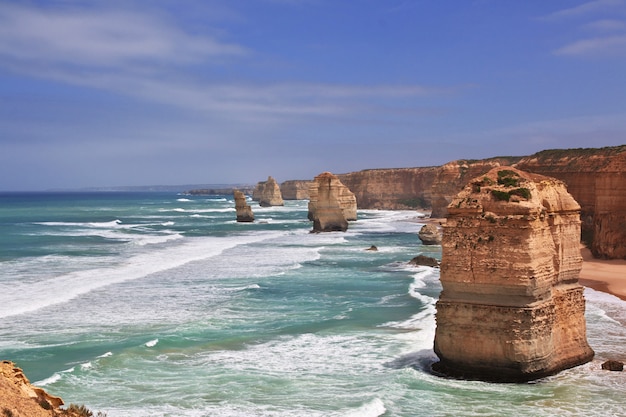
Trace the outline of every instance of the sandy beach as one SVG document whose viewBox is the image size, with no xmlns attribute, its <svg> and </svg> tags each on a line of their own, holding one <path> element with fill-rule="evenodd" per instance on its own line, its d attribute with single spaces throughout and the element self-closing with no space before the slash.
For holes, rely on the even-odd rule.
<svg viewBox="0 0 626 417">
<path fill-rule="evenodd" d="M 581 252 L 583 259 L 583 264 L 579 281 L 583 285 L 601 291 L 610 293 L 626 301 L 626 260 L 602 260 L 593 258 L 589 249 L 582 247 Z"/>
</svg>

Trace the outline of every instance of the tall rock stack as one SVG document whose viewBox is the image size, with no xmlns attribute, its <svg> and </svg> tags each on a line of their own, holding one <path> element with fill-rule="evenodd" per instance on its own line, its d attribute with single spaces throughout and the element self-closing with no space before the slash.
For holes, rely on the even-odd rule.
<svg viewBox="0 0 626 417">
<path fill-rule="evenodd" d="M 308 218 L 314 222 L 314 231 L 345 231 L 348 227 L 348 220 L 356 220 L 357 214 L 356 199 L 349 189 L 346 188 L 336 176 L 329 172 L 325 172 L 315 177 L 315 178 L 309 189 L 309 207 Z"/>
<path fill-rule="evenodd" d="M 254 215 L 251 207 L 247 203 L 245 194 L 241 191 L 235 189 L 234 194 L 236 214 L 236 222 L 254 222 Z"/>
<path fill-rule="evenodd" d="M 434 348 L 440 360 L 432 369 L 449 375 L 488 380 L 518 381 L 531 380 L 588 362 L 594 355 L 586 340 L 585 305 L 582 288 L 577 282 L 582 263 L 579 246 L 580 236 L 580 207 L 559 180 L 510 168 L 498 167 L 471 181 L 447 206 L 448 218 L 443 228 L 441 279 L 443 290 L 437 303 L 437 325 Z"/>
<path fill-rule="evenodd" d="M 273 177 L 269 176 L 267 181 L 258 183 L 253 193 L 253 200 L 258 201 L 260 206 L 262 207 L 279 206 L 283 206 L 284 204 L 280 188 L 278 184 Z"/>
</svg>

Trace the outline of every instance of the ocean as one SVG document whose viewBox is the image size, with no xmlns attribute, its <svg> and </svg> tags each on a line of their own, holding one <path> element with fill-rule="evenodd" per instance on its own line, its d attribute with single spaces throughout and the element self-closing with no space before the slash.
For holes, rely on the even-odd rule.
<svg viewBox="0 0 626 417">
<path fill-rule="evenodd" d="M 626 346 L 626 303 L 610 295 L 586 288 L 588 339 L 597 356 L 592 362 L 531 383 L 498 384 L 442 378 L 429 373 L 434 356 L 435 303 L 441 289 L 438 269 L 410 266 L 407 261 L 419 254 L 440 258 L 440 247 L 422 246 L 416 234 L 421 226 L 419 212 L 361 210 L 347 232 L 312 234 L 305 201 L 286 201 L 285 206 L 262 208 L 251 202 L 257 220 L 253 223 L 236 223 L 233 196 L 189 196 L 172 193 L 0 193 L 0 359 L 10 359 L 25 371 L 30 380 L 68 403 L 84 404 L 111 417 L 200 416 L 334 416 L 341 417 L 420 416 L 626 416 L 626 373 L 602 371 L 599 364 L 608 359 L 624 359 Z M 374 244 L 379 251 L 365 251 Z"/>
</svg>

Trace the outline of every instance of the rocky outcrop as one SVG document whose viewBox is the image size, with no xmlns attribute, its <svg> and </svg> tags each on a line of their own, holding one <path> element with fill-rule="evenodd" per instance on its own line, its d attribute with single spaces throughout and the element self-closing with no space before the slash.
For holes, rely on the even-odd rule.
<svg viewBox="0 0 626 417">
<path fill-rule="evenodd" d="M 261 207 L 280 206 L 284 206 L 284 202 L 282 196 L 279 186 L 275 179 L 269 176 L 267 181 L 259 182 L 255 188 L 252 196 L 253 200 L 258 201 Z"/>
<path fill-rule="evenodd" d="M 301 180 L 290 180 L 284 182 L 280 184 L 280 189 L 282 196 L 284 200 L 302 200 L 309 199 L 309 188 L 313 181 Z"/>
<path fill-rule="evenodd" d="M 582 237 L 595 257 L 613 259 L 626 259 L 626 145 L 613 147 L 581 149 L 547 150 L 522 159 L 516 166 L 521 169 L 554 177 L 566 182 L 569 191 L 581 205 Z"/>
<path fill-rule="evenodd" d="M 341 182 L 336 176 L 329 172 L 324 172 L 316 177 L 309 190 L 310 199 L 308 210 L 308 218 L 314 222 L 313 231 L 317 232 L 336 231 L 345 231 L 348 227 L 348 219 L 352 220 L 356 220 L 356 200 L 350 192 Z"/>
<path fill-rule="evenodd" d="M 496 168 L 470 182 L 448 205 L 448 217 L 443 229 L 441 279 L 443 290 L 437 303 L 437 325 L 434 348 L 440 360 L 432 369 L 449 375 L 490 380 L 521 381 L 545 376 L 592 360 L 593 352 L 586 341 L 585 304 L 582 287 L 577 282 L 582 263 L 579 246 L 580 227 L 579 206 L 559 180 L 508 168 Z"/>
<path fill-rule="evenodd" d="M 604 370 L 622 372 L 624 367 L 624 363 L 620 361 L 613 360 L 609 360 L 602 363 L 601 368 Z"/>
<path fill-rule="evenodd" d="M 431 195 L 431 187 L 438 167 L 425 167 L 421 168 L 374 169 L 338 175 L 339 179 L 355 194 L 359 208 L 376 209 L 400 209 L 404 210 L 411 209 L 430 209 Z"/>
<path fill-rule="evenodd" d="M 423 255 L 417 255 L 416 257 L 412 258 L 409 262 L 410 265 L 418 266 L 439 267 L 440 263 L 439 262 L 436 258 L 430 257 Z"/>
<path fill-rule="evenodd" d="M 234 195 L 236 214 L 236 222 L 254 222 L 254 215 L 251 207 L 247 203 L 245 194 L 241 191 L 235 189 Z"/>
<path fill-rule="evenodd" d="M 422 227 L 418 233 L 418 236 L 424 245 L 440 245 L 442 236 L 441 232 L 435 224 L 429 223 Z"/>
<path fill-rule="evenodd" d="M 6 415 L 36 417 L 47 417 L 65 415 L 74 415 L 66 413 L 58 407 L 64 404 L 61 398 L 48 394 L 45 390 L 31 385 L 28 379 L 20 368 L 17 368 L 11 361 L 2 361 L 0 364 L 0 410 Z"/>
</svg>

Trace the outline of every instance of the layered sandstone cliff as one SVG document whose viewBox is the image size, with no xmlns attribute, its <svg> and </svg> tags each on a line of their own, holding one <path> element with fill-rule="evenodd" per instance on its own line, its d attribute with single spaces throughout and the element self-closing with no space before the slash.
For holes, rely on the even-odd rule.
<svg viewBox="0 0 626 417">
<path fill-rule="evenodd" d="M 254 215 L 251 207 L 247 203 L 245 194 L 241 191 L 235 189 L 234 195 L 236 214 L 236 222 L 254 222 Z"/>
<path fill-rule="evenodd" d="M 569 191 L 581 205 L 581 211 L 583 240 L 587 243 L 595 257 L 614 259 L 619 258 L 626 259 L 626 145 L 613 147 L 581 149 L 546 150 L 524 158 L 515 166 L 525 170 L 555 177 L 565 182 Z"/>
<path fill-rule="evenodd" d="M 577 282 L 582 263 L 579 247 L 580 225 L 579 206 L 559 180 L 508 168 L 496 168 L 471 181 L 448 205 L 448 219 L 443 228 L 441 279 L 443 290 L 437 303 L 437 326 L 434 347 L 440 361 L 433 368 L 447 374 L 479 379 L 517 381 L 537 378 L 590 361 L 594 354 L 586 341 L 585 306 L 582 287 Z"/>
<path fill-rule="evenodd" d="M 308 218 L 314 222 L 313 230 L 317 232 L 324 231 L 345 231 L 348 227 L 348 220 L 357 220 L 357 211 L 356 198 L 350 191 L 336 176 L 329 172 L 324 172 L 316 177 L 310 186 L 309 191 L 310 198 L 308 208 Z"/>
<path fill-rule="evenodd" d="M 436 167 L 419 168 L 373 169 L 338 175 L 341 182 L 349 188 L 355 195 L 360 208 L 375 209 L 429 209 L 431 200 L 431 187 L 437 171 Z"/>
<path fill-rule="evenodd" d="M 61 410 L 60 406 L 64 404 L 61 398 L 48 394 L 45 390 L 31 385 L 29 381 L 20 368 L 17 368 L 11 361 L 2 361 L 0 364 L 0 408 L 3 416 L 26 417 L 44 417 L 65 416 L 70 417 L 79 415 L 70 410 Z"/>
<path fill-rule="evenodd" d="M 303 180 L 289 180 L 280 184 L 280 188 L 282 196 L 284 200 L 302 200 L 309 199 L 309 188 L 313 181 Z"/>
<path fill-rule="evenodd" d="M 273 177 L 269 176 L 267 181 L 257 183 L 257 186 L 256 186 L 252 196 L 253 200 L 258 201 L 261 207 L 280 206 L 284 206 L 284 202 L 282 196 L 279 185 Z"/>
</svg>

